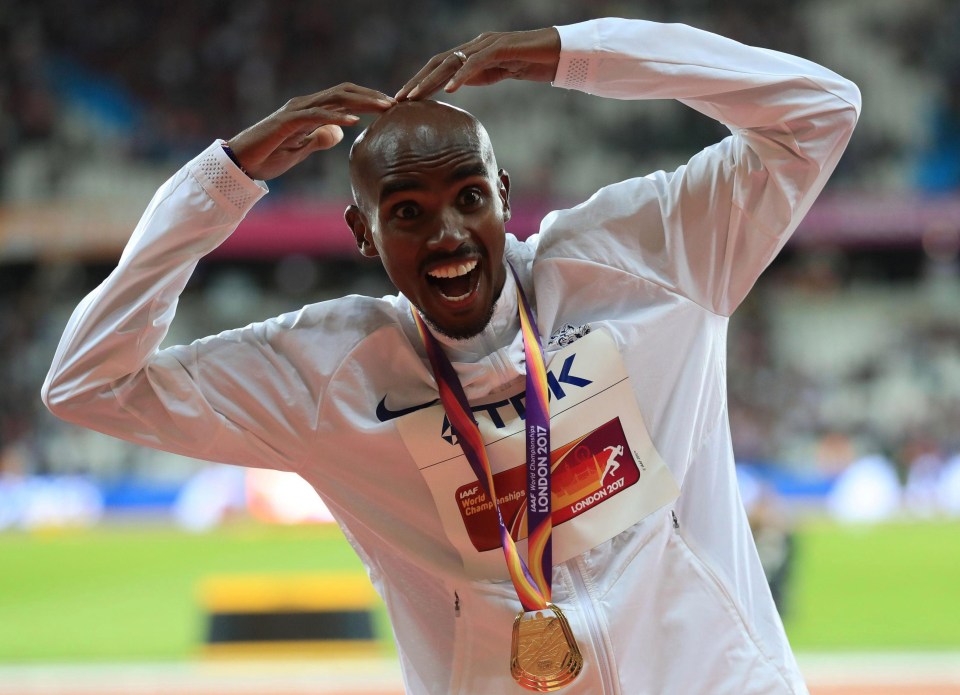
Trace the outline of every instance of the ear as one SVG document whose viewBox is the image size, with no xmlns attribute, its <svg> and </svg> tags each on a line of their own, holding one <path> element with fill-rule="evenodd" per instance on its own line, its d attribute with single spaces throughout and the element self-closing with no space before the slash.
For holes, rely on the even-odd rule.
<svg viewBox="0 0 960 695">
<path fill-rule="evenodd" d="M 498 170 L 498 192 L 501 199 L 503 210 L 503 219 L 504 223 L 510 220 L 511 214 L 509 197 L 510 185 L 510 180 L 508 172 L 504 169 Z"/>
<path fill-rule="evenodd" d="M 352 204 L 345 209 L 344 218 L 353 233 L 358 248 L 361 254 L 367 257 L 377 257 L 379 254 L 373 241 L 369 226 L 365 215 L 356 205 Z"/>
</svg>

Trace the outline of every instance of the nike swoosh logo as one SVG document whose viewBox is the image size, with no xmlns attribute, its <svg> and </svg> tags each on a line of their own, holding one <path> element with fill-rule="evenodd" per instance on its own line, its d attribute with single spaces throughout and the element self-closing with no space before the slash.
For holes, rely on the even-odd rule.
<svg viewBox="0 0 960 695">
<path fill-rule="evenodd" d="M 386 405 L 386 396 L 384 396 L 378 404 L 376 410 L 376 415 L 381 422 L 385 422 L 429 407 L 439 402 L 439 399 L 398 410 L 391 410 Z"/>
</svg>

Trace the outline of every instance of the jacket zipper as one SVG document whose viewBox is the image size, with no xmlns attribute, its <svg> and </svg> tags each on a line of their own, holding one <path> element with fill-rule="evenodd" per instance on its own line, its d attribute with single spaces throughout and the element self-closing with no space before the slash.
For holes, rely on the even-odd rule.
<svg viewBox="0 0 960 695">
<path fill-rule="evenodd" d="M 583 576 L 583 572 L 580 558 L 575 558 L 567 564 L 579 606 L 583 608 L 584 621 L 588 630 L 590 639 L 597 654 L 597 663 L 601 689 L 600 693 L 606 693 L 615 694 L 620 692 L 613 667 L 613 655 L 608 649 L 601 621 Z"/>
</svg>

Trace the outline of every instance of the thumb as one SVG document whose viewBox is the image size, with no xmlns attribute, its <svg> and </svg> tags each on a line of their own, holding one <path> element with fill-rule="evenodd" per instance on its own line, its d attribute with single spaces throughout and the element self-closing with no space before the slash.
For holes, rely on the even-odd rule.
<svg viewBox="0 0 960 695">
<path fill-rule="evenodd" d="M 315 129 L 307 138 L 311 143 L 311 150 L 324 150 L 332 148 L 343 139 L 344 134 L 340 126 L 332 124 L 326 124 Z"/>
</svg>

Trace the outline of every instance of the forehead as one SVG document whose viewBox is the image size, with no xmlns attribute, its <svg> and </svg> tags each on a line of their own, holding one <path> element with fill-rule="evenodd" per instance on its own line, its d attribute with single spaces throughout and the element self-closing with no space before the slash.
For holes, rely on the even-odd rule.
<svg viewBox="0 0 960 695">
<path fill-rule="evenodd" d="M 440 176 L 447 178 L 468 175 L 496 176 L 496 162 L 488 136 L 483 128 L 472 116 L 454 109 L 434 104 L 434 108 L 414 110 L 410 109 L 396 113 L 387 112 L 370 130 L 356 148 L 351 169 L 356 189 L 372 202 L 383 198 L 384 188 L 395 190 L 398 183 L 408 182 L 411 187 L 430 178 Z"/>
</svg>

